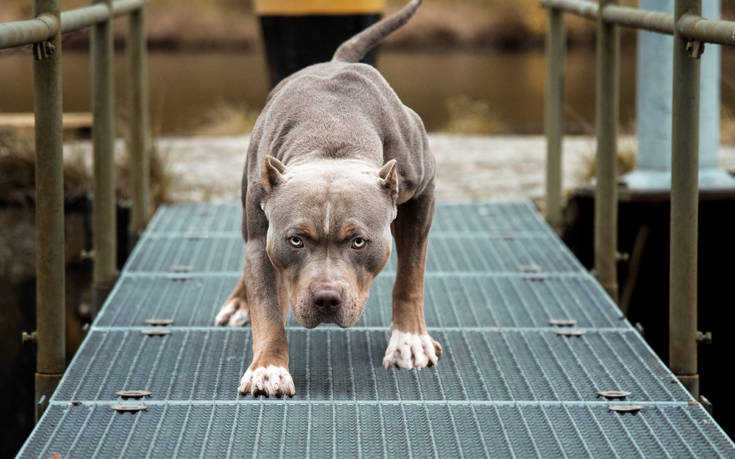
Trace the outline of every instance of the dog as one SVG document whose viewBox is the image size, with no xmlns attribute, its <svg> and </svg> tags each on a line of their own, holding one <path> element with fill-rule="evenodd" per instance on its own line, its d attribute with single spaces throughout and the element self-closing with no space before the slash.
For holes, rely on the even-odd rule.
<svg viewBox="0 0 735 459">
<path fill-rule="evenodd" d="M 333 323 L 344 328 L 354 325 L 363 311 L 372 282 L 389 260 L 393 236 L 397 251 L 397 272 L 392 294 L 392 324 L 383 366 L 419 369 L 436 364 L 443 348 L 428 335 L 423 314 L 423 287 L 428 238 L 434 212 L 435 162 L 423 123 L 415 112 L 403 105 L 391 87 L 376 69 L 358 61 L 390 33 L 407 22 L 422 1 L 412 0 L 405 7 L 342 43 L 330 62 L 312 65 L 284 79 L 272 90 L 251 134 L 242 182 L 243 236 L 247 244 L 242 277 L 214 320 L 216 325 L 240 326 L 252 320 L 253 358 L 237 389 L 245 395 L 293 396 L 296 389 L 288 369 L 289 358 L 285 324 L 290 307 L 299 324 L 310 329 L 321 323 Z"/>
</svg>

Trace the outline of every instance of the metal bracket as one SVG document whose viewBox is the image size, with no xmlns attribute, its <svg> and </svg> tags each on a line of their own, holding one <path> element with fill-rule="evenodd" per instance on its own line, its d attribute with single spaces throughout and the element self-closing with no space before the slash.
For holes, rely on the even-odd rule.
<svg viewBox="0 0 735 459">
<path fill-rule="evenodd" d="M 549 321 L 549 325 L 551 326 L 566 327 L 572 327 L 576 325 L 577 321 L 574 319 L 550 319 Z"/>
<path fill-rule="evenodd" d="M 144 390 L 122 390 L 117 392 L 116 391 L 116 395 L 124 399 L 133 398 L 138 399 L 151 396 L 151 392 Z"/>
<path fill-rule="evenodd" d="M 581 337 L 585 332 L 586 331 L 574 328 L 564 328 L 557 330 L 555 334 L 568 337 Z"/>
<path fill-rule="evenodd" d="M 36 342 L 38 338 L 37 330 L 36 332 L 35 330 L 29 333 L 24 331 L 23 330 L 21 337 L 22 337 L 22 341 L 23 343 L 30 342 Z"/>
<path fill-rule="evenodd" d="M 119 404 L 117 405 L 113 405 L 110 407 L 120 413 L 129 412 L 134 413 L 139 411 L 143 411 L 147 410 L 147 406 L 142 404 L 138 405 L 127 405 Z"/>
<path fill-rule="evenodd" d="M 712 402 L 707 399 L 707 398 L 700 394 L 699 399 L 701 404 L 710 415 L 713 415 L 713 406 Z"/>
<path fill-rule="evenodd" d="M 165 319 L 151 318 L 147 318 L 149 319 L 145 319 L 145 323 L 152 326 L 166 326 L 170 325 L 174 323 L 173 319 Z"/>
<path fill-rule="evenodd" d="M 690 57 L 695 59 L 699 59 L 704 52 L 705 46 L 704 42 L 696 40 L 688 40 L 685 46 L 685 49 L 689 56 Z"/>
<path fill-rule="evenodd" d="M 533 273 L 531 274 L 527 274 L 523 276 L 524 279 L 533 282 L 541 282 L 547 279 L 548 275 L 541 273 Z"/>
<path fill-rule="evenodd" d="M 145 335 L 152 336 L 164 336 L 169 334 L 172 332 L 168 329 L 162 328 L 147 328 L 149 329 L 145 329 L 141 330 L 141 333 Z"/>
<path fill-rule="evenodd" d="M 613 399 L 618 399 L 622 400 L 631 395 L 631 392 L 619 390 L 610 390 L 606 391 L 599 391 L 597 394 L 598 397 L 603 397 L 610 400 Z"/>
<path fill-rule="evenodd" d="M 39 61 L 45 59 L 52 56 L 55 52 L 55 44 L 51 41 L 47 40 L 33 44 L 33 48 L 34 60 Z"/>
<path fill-rule="evenodd" d="M 623 414 L 628 413 L 636 414 L 638 412 L 642 409 L 642 406 L 636 405 L 609 405 L 609 410 Z"/>
<path fill-rule="evenodd" d="M 713 333 L 709 332 L 704 333 L 700 331 L 696 331 L 696 340 L 698 343 L 705 344 L 711 344 L 712 342 L 712 334 Z"/>
<path fill-rule="evenodd" d="M 530 274 L 540 273 L 543 269 L 539 266 L 534 264 L 530 264 L 528 265 L 523 265 L 519 266 L 520 271 L 524 273 L 532 273 Z"/>
</svg>

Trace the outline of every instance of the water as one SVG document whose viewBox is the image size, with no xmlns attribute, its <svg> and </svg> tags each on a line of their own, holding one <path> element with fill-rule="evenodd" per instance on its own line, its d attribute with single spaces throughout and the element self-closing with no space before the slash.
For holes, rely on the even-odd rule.
<svg viewBox="0 0 735 459">
<path fill-rule="evenodd" d="M 500 122 L 499 130 L 508 133 L 542 133 L 543 115 L 545 60 L 543 49 L 511 53 L 488 51 L 405 52 L 385 51 L 379 55 L 378 67 L 405 103 L 420 113 L 429 131 L 441 130 L 449 120 L 447 102 L 462 96 L 485 102 L 493 119 Z M 185 135 L 196 130 L 212 107 L 222 103 L 258 109 L 263 105 L 268 89 L 263 55 L 258 52 L 202 52 L 154 53 L 149 58 L 151 114 L 155 133 Z M 593 50 L 573 50 L 568 53 L 566 72 L 567 129 L 571 132 L 592 132 L 594 123 L 594 87 L 595 59 Z M 0 54 L 0 112 L 32 112 L 32 59 L 28 53 Z M 90 111 L 89 60 L 85 52 L 67 52 L 63 57 L 64 111 Z M 620 120 L 623 130 L 633 131 L 635 117 L 635 50 L 631 48 L 622 51 Z M 126 83 L 126 59 L 123 53 L 116 57 L 116 88 L 118 109 L 123 111 Z M 723 85 L 722 97 L 723 105 L 731 114 L 735 112 L 735 88 L 731 80 Z M 723 49 L 723 76 L 735 74 L 735 48 Z"/>
</svg>

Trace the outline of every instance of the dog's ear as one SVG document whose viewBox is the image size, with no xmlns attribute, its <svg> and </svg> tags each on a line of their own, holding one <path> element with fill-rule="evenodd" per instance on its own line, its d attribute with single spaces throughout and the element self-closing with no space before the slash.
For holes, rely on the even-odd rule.
<svg viewBox="0 0 735 459">
<path fill-rule="evenodd" d="M 397 161 L 394 158 L 383 165 L 378 174 L 380 178 L 380 185 L 387 190 L 394 203 L 397 198 L 398 192 Z"/>
<path fill-rule="evenodd" d="M 266 193 L 270 193 L 272 189 L 283 181 L 283 176 L 286 172 L 286 168 L 279 160 L 272 156 L 269 155 L 265 157 L 262 173 L 262 183 Z"/>
</svg>

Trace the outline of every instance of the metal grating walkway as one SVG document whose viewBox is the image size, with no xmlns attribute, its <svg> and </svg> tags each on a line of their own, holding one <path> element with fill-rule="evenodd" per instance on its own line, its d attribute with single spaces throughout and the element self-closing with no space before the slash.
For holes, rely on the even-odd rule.
<svg viewBox="0 0 735 459">
<path fill-rule="evenodd" d="M 529 203 L 494 203 L 438 206 L 433 227 L 426 278 L 426 321 L 432 335 L 445 349 L 438 366 L 420 371 L 386 370 L 380 366 L 387 341 L 394 259 L 375 281 L 363 318 L 347 331 L 329 325 L 306 331 L 290 317 L 287 328 L 296 396 L 288 400 L 242 397 L 235 391 L 251 355 L 250 328 L 212 328 L 214 315 L 239 278 L 244 249 L 239 233 L 240 211 L 238 204 L 177 206 L 160 209 L 129 259 L 119 281 L 70 366 L 43 417 L 20 452 L 20 457 L 120 457 L 367 456 L 413 457 L 498 456 L 735 457 L 735 445 L 678 382 L 541 218 Z M 147 410 L 133 414 L 115 412 L 110 406 L 122 402 L 114 393 L 124 389 L 148 389 Z M 147 318 L 173 318 L 170 335 L 160 337 L 141 334 Z M 575 319 L 583 336 L 566 338 L 548 323 L 550 319 Z M 632 392 L 625 402 L 598 399 L 597 391 L 615 389 Z M 637 414 L 619 414 L 608 409 L 615 404 L 634 404 L 643 407 Z"/>
</svg>

